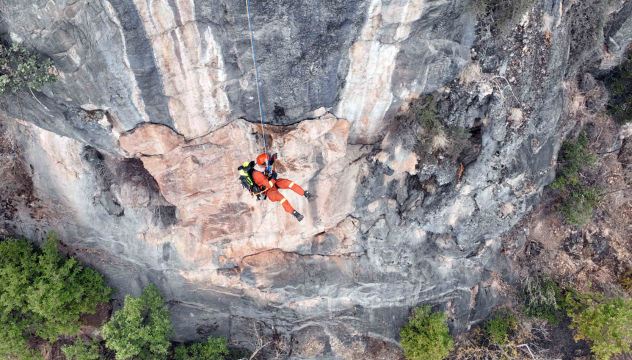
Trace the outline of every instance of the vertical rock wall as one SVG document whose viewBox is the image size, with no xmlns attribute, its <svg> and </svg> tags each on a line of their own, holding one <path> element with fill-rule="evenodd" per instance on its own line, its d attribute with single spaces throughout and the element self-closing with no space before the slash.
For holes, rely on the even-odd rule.
<svg viewBox="0 0 632 360">
<path fill-rule="evenodd" d="M 575 124 L 565 99 L 585 55 L 567 53 L 574 40 L 571 29 L 584 11 L 556 0 L 544 0 L 508 36 L 495 38 L 467 12 L 467 1 L 392 0 L 352 1 L 252 1 L 252 9 L 270 148 L 280 154 L 278 172 L 319 196 L 313 203 L 287 190 L 281 192 L 306 219 L 299 224 L 276 203 L 254 201 L 236 180 L 236 167 L 259 154 L 264 146 L 252 63 L 250 37 L 244 1 L 160 0 L 4 0 L 0 30 L 54 59 L 61 79 L 37 93 L 8 94 L 0 98 L 0 168 L 6 181 L 0 187 L 3 234 L 41 239 L 46 231 L 55 230 L 79 259 L 101 271 L 118 290 L 116 297 L 139 293 L 148 282 L 157 283 L 169 301 L 178 341 L 225 335 L 236 345 L 248 347 L 254 321 L 275 344 L 274 350 L 288 358 L 387 359 L 397 358 L 398 329 L 418 303 L 431 303 L 449 314 L 451 330 L 461 332 L 482 321 L 500 300 L 499 284 L 515 281 L 498 237 L 537 204 L 541 190 L 549 182 L 562 135 Z M 439 111 L 446 124 L 470 129 L 471 147 L 458 157 L 422 153 L 414 126 L 393 118 L 416 96 L 438 90 Z M 619 46 L 628 46 L 626 7 L 613 16 L 607 31 Z M 622 55 L 618 50 L 596 56 L 597 68 Z"/>
<path fill-rule="evenodd" d="M 228 0 L 215 2 L 182 0 L 140 1 L 123 0 L 75 1 L 28 1 L 6 0 L 2 30 L 18 41 L 22 41 L 55 60 L 60 73 L 60 81 L 37 96 L 46 109 L 32 98 L 7 98 L 5 105 L 8 114 L 20 118 L 29 116 L 39 126 L 62 135 L 76 138 L 106 151 L 116 152 L 116 136 L 144 122 L 165 124 L 189 140 L 204 135 L 238 118 L 257 122 L 259 114 L 246 5 L 244 1 Z M 328 110 L 352 123 L 351 138 L 354 143 L 376 142 L 387 118 L 391 117 L 402 103 L 418 93 L 433 91 L 455 76 L 468 59 L 468 50 L 473 40 L 473 18 L 464 11 L 463 1 L 433 2 L 393 1 L 312 1 L 306 2 L 254 1 L 251 8 L 260 68 L 263 103 L 270 124 L 286 125 L 321 116 Z M 86 128 L 84 111 L 105 111 L 109 118 L 100 127 Z M 446 26 L 450 22 L 458 22 L 459 27 Z"/>
</svg>

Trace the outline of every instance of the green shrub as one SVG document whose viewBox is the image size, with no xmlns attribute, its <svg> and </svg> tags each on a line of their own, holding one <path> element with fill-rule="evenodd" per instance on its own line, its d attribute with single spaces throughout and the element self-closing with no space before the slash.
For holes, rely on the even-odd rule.
<svg viewBox="0 0 632 360">
<path fill-rule="evenodd" d="M 410 107 L 413 118 L 413 122 L 420 126 L 420 130 L 417 133 L 417 137 L 424 152 L 428 154 L 442 152 L 455 161 L 460 154 L 469 144 L 469 132 L 465 129 L 460 127 L 444 125 L 438 112 L 436 106 L 436 101 L 433 95 L 426 95 L 412 101 Z"/>
<path fill-rule="evenodd" d="M 412 102 L 412 109 L 418 121 L 424 129 L 431 133 L 441 133 L 445 132 L 444 126 L 440 120 L 440 116 L 438 113 L 436 106 L 436 101 L 432 95 L 426 95 Z"/>
<path fill-rule="evenodd" d="M 62 351 L 67 359 L 68 360 L 95 360 L 99 359 L 99 343 L 96 338 L 91 341 L 89 346 L 85 345 L 82 340 L 77 339 L 73 345 L 66 345 L 62 347 Z"/>
<path fill-rule="evenodd" d="M 64 259 L 58 253 L 56 246 L 59 241 L 51 231 L 43 246 L 38 249 L 24 239 L 9 239 L 0 243 L 0 340 L 0 356 L 14 356 L 26 359 L 33 357 L 35 353 L 27 348 L 27 341 L 33 334 L 54 343 L 60 334 L 74 335 L 81 326 L 79 320 L 82 314 L 93 313 L 97 305 L 109 300 L 113 290 L 105 286 L 102 276 L 94 270 L 82 267 L 74 258 Z"/>
<path fill-rule="evenodd" d="M 449 330 L 445 321 L 448 317 L 443 313 L 439 312 L 431 313 L 431 307 L 424 305 L 422 307 L 415 309 L 413 316 L 409 318 L 409 322 L 400 330 L 400 336 L 402 340 L 399 345 L 404 349 L 406 358 L 410 360 L 440 360 L 446 357 L 454 348 L 454 342 L 449 334 Z"/>
<path fill-rule="evenodd" d="M 510 332 L 517 328 L 518 321 L 517 317 L 510 313 L 506 309 L 502 309 L 496 312 L 495 312 L 493 316 L 484 323 L 484 328 L 486 336 L 491 343 L 502 345 L 509 341 Z"/>
<path fill-rule="evenodd" d="M 22 88 L 26 87 L 40 91 L 42 85 L 57 81 L 57 76 L 50 71 L 54 66 L 53 62 L 49 59 L 42 60 L 39 56 L 28 51 L 24 45 L 15 42 L 10 46 L 0 38 L 0 96 L 8 90 L 16 92 Z"/>
<path fill-rule="evenodd" d="M 597 188 L 579 188 L 569 192 L 569 197 L 565 198 L 561 209 L 565 216 L 567 222 L 572 225 L 577 225 L 581 226 L 587 224 L 591 219 L 593 215 L 594 209 L 598 205 L 602 198 Z"/>
<path fill-rule="evenodd" d="M 630 353 L 630 347 L 632 343 L 632 300 L 621 298 L 607 298 L 601 293 L 586 293 L 568 296 L 569 307 L 567 311 L 572 320 L 570 328 L 576 330 L 575 341 L 586 340 L 591 342 L 591 349 L 600 360 L 608 360 L 611 356 L 623 353 Z"/>
<path fill-rule="evenodd" d="M 192 344 L 188 346 L 181 344 L 175 348 L 174 359 L 177 360 L 223 360 L 225 356 L 229 354 L 227 347 L 227 342 L 225 338 L 221 337 L 222 338 L 210 338 L 205 342 Z"/>
<path fill-rule="evenodd" d="M 563 166 L 562 173 L 568 178 L 577 176 L 579 171 L 586 167 L 594 167 L 597 161 L 596 157 L 588 148 L 590 144 L 586 132 L 582 131 L 574 141 L 564 141 L 561 150 L 561 155 L 558 160 L 562 162 Z"/>
<path fill-rule="evenodd" d="M 579 174 L 581 170 L 587 167 L 594 167 L 596 163 L 596 158 L 594 154 L 588 150 L 589 142 L 586 132 L 582 132 L 574 141 L 564 141 L 560 153 L 558 160 L 562 163 L 562 174 L 551 184 L 551 188 L 559 190 L 563 198 L 561 209 L 565 216 L 565 220 L 570 224 L 575 225 L 584 225 L 592 218 L 594 207 L 597 206 L 602 197 L 598 188 L 586 186 L 579 180 Z"/>
<path fill-rule="evenodd" d="M 136 357 L 140 359 L 162 359 L 166 357 L 170 346 L 169 337 L 174 330 L 171 324 L 169 311 L 164 305 L 164 300 L 159 289 L 150 283 L 143 291 L 142 295 L 138 298 L 127 295 L 122 309 L 115 313 L 111 320 L 102 327 L 102 332 L 106 340 L 106 347 L 116 352 L 116 359 L 121 360 Z"/>
<path fill-rule="evenodd" d="M 524 300 L 524 304 L 525 314 L 530 317 L 538 318 L 547 320 L 553 325 L 557 325 L 561 319 L 561 315 L 560 311 L 563 311 L 562 305 L 564 304 L 562 290 L 555 281 L 551 279 L 548 275 L 543 275 L 537 274 L 528 278 L 523 287 L 522 296 Z"/>
</svg>

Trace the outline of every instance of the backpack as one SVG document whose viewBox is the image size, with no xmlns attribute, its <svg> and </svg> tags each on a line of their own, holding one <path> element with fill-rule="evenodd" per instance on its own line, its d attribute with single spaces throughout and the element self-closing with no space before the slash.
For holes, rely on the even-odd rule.
<svg viewBox="0 0 632 360">
<path fill-rule="evenodd" d="M 257 195 L 257 200 L 260 200 L 260 194 L 262 190 L 254 181 L 252 175 L 255 165 L 255 161 L 246 162 L 238 168 L 240 181 L 243 187 L 250 192 L 251 196 Z M 265 197 L 265 193 L 263 196 Z"/>
</svg>

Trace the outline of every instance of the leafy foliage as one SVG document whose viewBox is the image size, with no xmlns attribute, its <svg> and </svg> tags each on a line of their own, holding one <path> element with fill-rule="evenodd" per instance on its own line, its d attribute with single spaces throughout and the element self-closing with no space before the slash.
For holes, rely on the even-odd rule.
<svg viewBox="0 0 632 360">
<path fill-rule="evenodd" d="M 174 359 L 177 360 L 223 360 L 225 355 L 229 354 L 227 347 L 227 340 L 222 337 L 220 338 L 208 338 L 206 342 L 192 344 L 188 346 L 181 344 L 175 348 Z"/>
<path fill-rule="evenodd" d="M 82 267 L 74 258 L 64 259 L 58 253 L 56 246 L 59 241 L 51 231 L 43 246 L 39 250 L 25 239 L 9 239 L 0 243 L 0 339 L 0 356 L 15 356 L 25 359 L 35 356 L 33 351 L 27 349 L 27 340 L 32 334 L 53 342 L 62 334 L 74 335 L 81 326 L 79 319 L 82 314 L 93 313 L 97 305 L 109 300 L 113 290 L 105 286 L 102 276 L 94 270 Z"/>
<path fill-rule="evenodd" d="M 598 189 L 579 187 L 569 193 L 569 197 L 565 199 L 561 209 L 565 216 L 566 221 L 570 224 L 575 225 L 584 225 L 589 222 L 592 217 L 594 209 L 599 203 L 602 197 L 599 193 Z"/>
<path fill-rule="evenodd" d="M 577 176 L 578 172 L 583 168 L 588 167 L 594 167 L 596 164 L 596 157 L 588 148 L 590 144 L 586 132 L 581 132 L 574 141 L 564 141 L 561 150 L 561 155 L 559 160 L 562 161 L 563 165 L 562 172 L 564 176 L 568 178 Z"/>
<path fill-rule="evenodd" d="M 74 345 L 67 345 L 62 347 L 62 351 L 68 360 L 95 360 L 99 359 L 99 342 L 95 337 L 92 341 L 88 347 L 80 340 L 76 340 Z"/>
<path fill-rule="evenodd" d="M 517 317 L 510 313 L 505 309 L 501 309 L 495 313 L 492 317 L 485 322 L 484 327 L 487 337 L 492 343 L 496 343 L 501 345 L 507 343 L 509 340 L 510 332 L 517 328 L 518 321 Z"/>
<path fill-rule="evenodd" d="M 605 360 L 616 354 L 629 353 L 632 342 L 632 300 L 623 298 L 607 298 L 601 293 L 585 293 L 568 296 L 569 307 L 567 311 L 572 320 L 571 328 L 576 330 L 575 341 L 582 339 L 592 342 L 591 349 L 599 359 Z"/>
<path fill-rule="evenodd" d="M 431 308 L 425 304 L 419 308 L 415 309 L 413 316 L 409 318 L 409 322 L 400 330 L 400 336 L 402 340 L 399 345 L 404 349 L 406 358 L 410 360 L 440 360 L 448 356 L 454 347 L 454 342 L 449 334 L 449 330 L 445 321 L 448 316 L 440 312 L 431 313 Z"/>
<path fill-rule="evenodd" d="M 468 140 L 470 135 L 466 129 L 455 126 L 445 126 L 441 120 L 441 117 L 437 110 L 435 98 L 431 95 L 427 95 L 414 100 L 411 104 L 411 110 L 413 117 L 413 122 L 422 127 L 417 133 L 417 137 L 420 142 L 424 152 L 429 153 L 443 152 L 451 158 L 455 160 L 459 155 L 469 144 Z"/>
<path fill-rule="evenodd" d="M 586 132 L 582 132 L 574 141 L 564 141 L 560 152 L 559 161 L 563 164 L 562 171 L 562 175 L 558 176 L 551 185 L 552 188 L 560 191 L 563 197 L 561 211 L 565 214 L 565 218 L 568 223 L 574 225 L 584 225 L 592 218 L 594 206 L 597 206 L 601 198 L 598 188 L 585 186 L 579 179 L 579 174 L 581 170 L 587 167 L 594 167 L 596 163 L 596 156 L 588 150 L 589 142 Z"/>
<path fill-rule="evenodd" d="M 605 82 L 605 84 L 609 91 L 611 96 L 608 105 L 608 109 L 610 113 L 616 121 L 622 124 L 632 121 L 632 54 L 630 54 L 627 61 L 613 70 Z"/>
<path fill-rule="evenodd" d="M 552 325 L 557 325 L 561 319 L 561 312 L 565 304 L 562 290 L 558 284 L 547 275 L 536 274 L 528 278 L 524 285 L 522 296 L 524 300 L 524 304 L 525 314 L 530 317 L 545 319 L 549 321 Z"/>
<path fill-rule="evenodd" d="M 150 283 L 143 291 L 139 298 L 135 298 L 129 295 L 126 296 L 123 308 L 114 314 L 111 320 L 102 327 L 103 334 L 106 339 L 106 347 L 116 352 L 116 359 L 121 360 L 136 357 L 140 359 L 161 359 L 166 357 L 170 346 L 169 337 L 174 330 L 171 324 L 169 311 L 164 305 L 164 300 L 159 289 Z"/>
<path fill-rule="evenodd" d="M 57 76 L 50 71 L 54 66 L 53 62 L 49 59 L 42 60 L 39 56 L 28 51 L 24 45 L 16 42 L 9 46 L 6 42 L 0 40 L 0 96 L 8 90 L 16 92 L 22 88 L 26 87 L 40 91 L 42 85 L 57 81 Z"/>
</svg>

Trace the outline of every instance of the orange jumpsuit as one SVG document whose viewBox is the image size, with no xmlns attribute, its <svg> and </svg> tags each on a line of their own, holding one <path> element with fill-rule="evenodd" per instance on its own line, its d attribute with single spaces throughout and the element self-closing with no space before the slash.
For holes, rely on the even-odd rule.
<svg viewBox="0 0 632 360">
<path fill-rule="evenodd" d="M 291 213 L 295 210 L 290 204 L 285 197 L 281 195 L 278 189 L 290 189 L 302 197 L 305 192 L 300 186 L 289 180 L 280 178 L 276 180 L 269 179 L 264 174 L 258 171 L 253 171 L 252 176 L 255 183 L 262 188 L 268 189 L 269 190 L 265 193 L 270 200 L 274 202 L 280 202 L 286 212 Z"/>
</svg>

